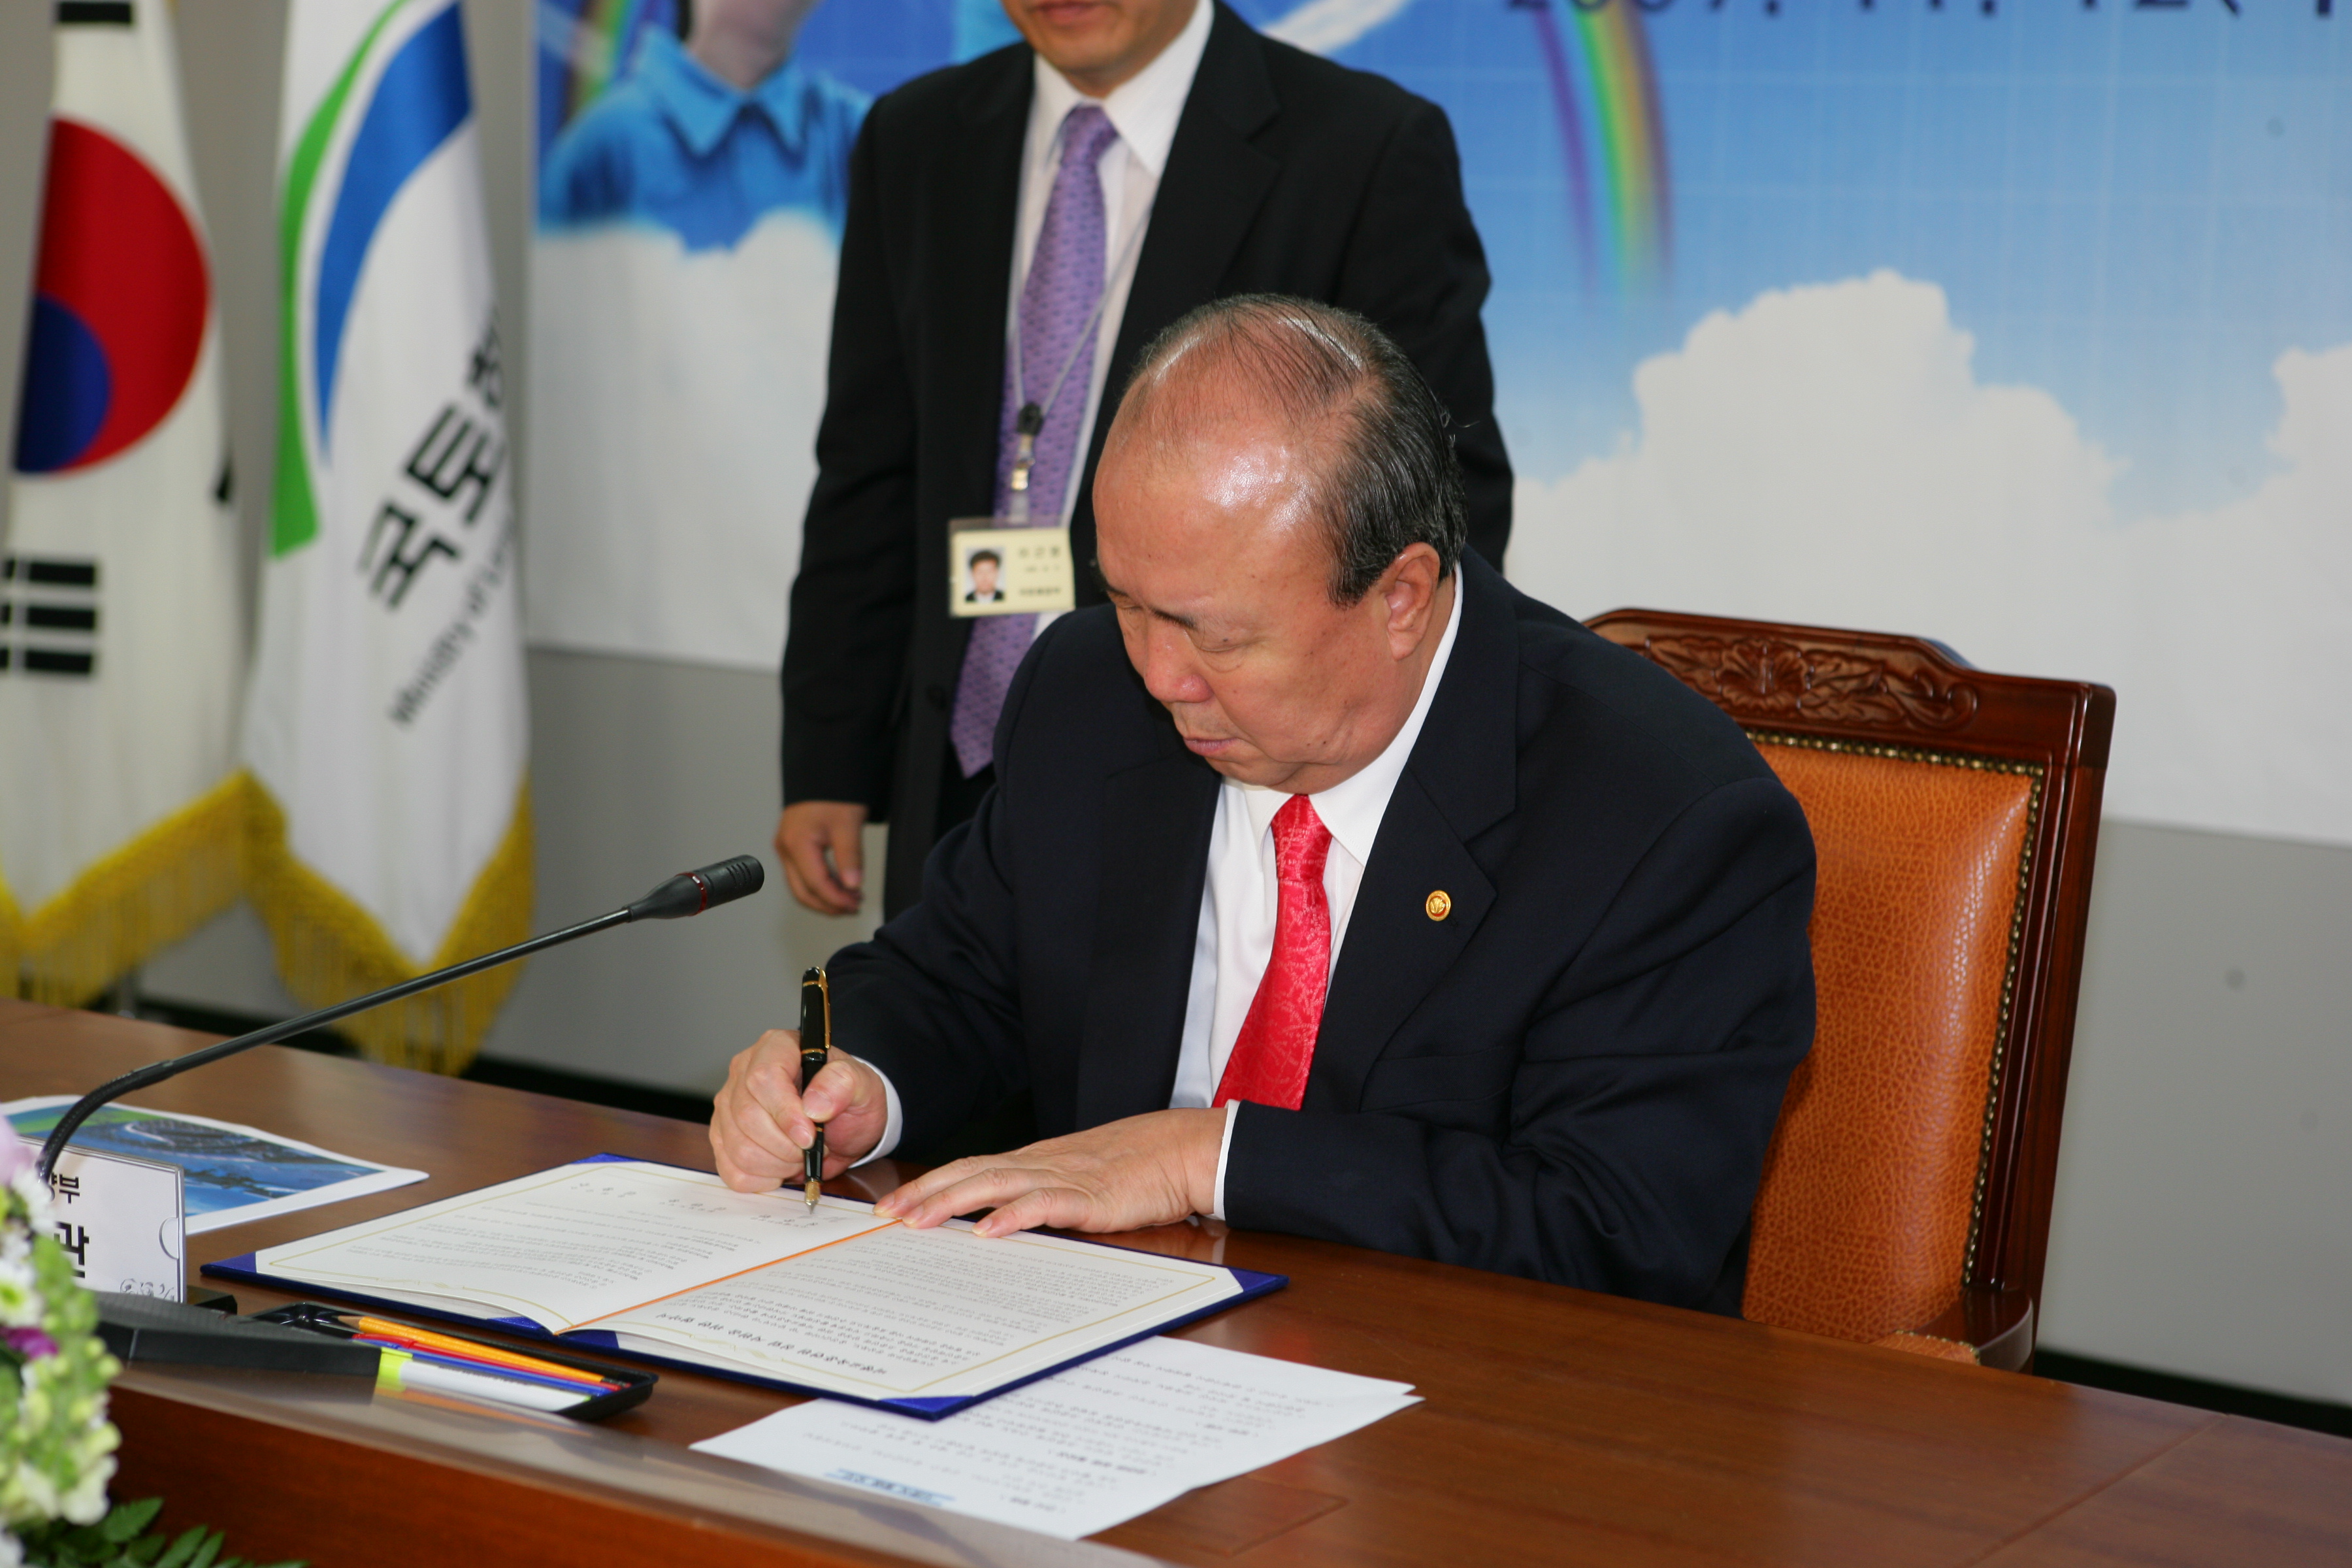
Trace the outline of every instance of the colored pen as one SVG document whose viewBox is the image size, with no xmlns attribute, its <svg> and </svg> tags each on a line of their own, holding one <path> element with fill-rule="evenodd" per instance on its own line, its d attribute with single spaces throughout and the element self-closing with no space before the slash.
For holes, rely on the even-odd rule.
<svg viewBox="0 0 2352 1568">
<path fill-rule="evenodd" d="M 830 1047 L 830 1019 L 829 994 L 825 973 L 822 966 L 805 969 L 802 983 L 801 1033 L 801 1085 L 803 1092 L 828 1059 Z M 813 1211 L 819 1200 L 824 1159 L 824 1129 L 822 1122 L 814 1122 L 814 1138 L 804 1153 L 803 1191 L 806 1206 Z"/>
<path fill-rule="evenodd" d="M 400 1346 L 505 1367 L 533 1375 L 604 1386 L 610 1383 L 596 1374 L 533 1357 L 526 1353 L 484 1344 L 372 1316 L 337 1317 L 335 1322 L 352 1336 L 388 1342 Z"/>
<path fill-rule="evenodd" d="M 447 1348 L 421 1342 L 411 1337 L 377 1334 L 362 1331 L 353 1335 L 359 1342 L 402 1349 L 435 1358 L 477 1365 L 489 1371 L 605 1390 L 617 1386 L 610 1381 L 554 1363 L 484 1352 L 476 1349 Z"/>
<path fill-rule="evenodd" d="M 574 1384 L 558 1385 L 427 1361 L 411 1352 L 394 1350 L 384 1354 L 377 1377 L 377 1387 L 394 1391 L 423 1390 L 550 1413 L 569 1410 L 594 1395 Z"/>
<path fill-rule="evenodd" d="M 567 1378 L 558 1378 L 499 1363 L 429 1351 L 362 1334 L 354 1342 L 397 1352 L 421 1363 L 471 1372 L 478 1374 L 571 1392 L 579 1399 L 592 1398 L 620 1385 L 600 1382 L 585 1383 Z"/>
</svg>

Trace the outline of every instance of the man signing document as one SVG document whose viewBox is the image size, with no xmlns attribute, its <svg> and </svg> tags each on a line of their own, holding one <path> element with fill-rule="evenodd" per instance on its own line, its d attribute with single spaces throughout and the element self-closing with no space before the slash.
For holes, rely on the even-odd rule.
<svg viewBox="0 0 2352 1568">
<path fill-rule="evenodd" d="M 987 1236 L 1042 1226 L 1110 1232 L 1213 1214 L 1240 1226 L 1286 1232 L 1732 1313 L 1745 1279 L 1748 1217 L 1787 1079 L 1811 1044 L 1812 845 L 1801 811 L 1736 725 L 1668 675 L 1517 592 L 1465 547 L 1465 493 L 1442 408 L 1398 348 L 1359 316 L 1292 299 L 1246 295 L 1206 305 L 1171 326 L 1143 355 L 1108 438 L 1095 489 L 1098 570 L 1110 604 L 1065 616 L 1040 637 L 1016 675 L 995 739 L 996 787 L 930 857 L 919 903 L 830 962 L 835 1053 L 803 1092 L 796 1035 L 772 1030 L 735 1059 L 710 1126 L 719 1172 L 740 1191 L 796 1180 L 817 1120 L 827 1124 L 828 1174 L 941 1133 L 1024 1089 L 1048 1137 L 1011 1152 L 948 1163 L 886 1196 L 879 1209 L 918 1227 L 982 1209 Z"/>
</svg>

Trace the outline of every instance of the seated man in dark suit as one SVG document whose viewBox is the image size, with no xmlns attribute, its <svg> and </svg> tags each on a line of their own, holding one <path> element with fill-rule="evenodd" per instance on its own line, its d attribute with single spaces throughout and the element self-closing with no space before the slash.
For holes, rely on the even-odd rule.
<svg viewBox="0 0 2352 1568">
<path fill-rule="evenodd" d="M 1144 358 L 1117 417 L 1097 481 L 1098 566 L 1111 604 L 1067 616 L 1041 637 L 1015 679 L 996 739 L 999 779 L 972 822 L 941 840 L 918 905 L 832 962 L 835 1057 L 800 1095 L 796 1036 L 774 1030 L 735 1060 L 710 1129 L 720 1173 L 743 1191 L 797 1178 L 813 1117 L 828 1124 L 828 1174 L 1026 1089 L 1046 1139 L 1013 1152 L 946 1164 L 887 1196 L 881 1209 L 918 1226 L 985 1208 L 984 1235 L 1043 1225 L 1108 1232 L 1212 1213 L 1240 1226 L 1289 1232 L 1684 1305 L 1738 1310 L 1748 1214 L 1786 1084 L 1812 1035 L 1812 846 L 1801 813 L 1734 723 L 1666 674 L 1517 592 L 1464 546 L 1464 491 L 1440 407 L 1401 352 L 1367 321 L 1331 308 L 1257 295 L 1207 305 L 1171 327 Z"/>
</svg>

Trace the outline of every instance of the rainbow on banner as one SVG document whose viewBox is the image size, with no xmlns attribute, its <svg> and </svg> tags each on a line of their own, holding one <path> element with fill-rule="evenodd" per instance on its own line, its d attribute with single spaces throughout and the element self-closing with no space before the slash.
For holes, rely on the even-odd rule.
<svg viewBox="0 0 2352 1568">
<path fill-rule="evenodd" d="M 647 27 L 676 28 L 678 0 L 544 0 L 541 7 L 541 150 L 555 133 L 593 104 L 626 66 Z"/>
<path fill-rule="evenodd" d="M 1587 287 L 1597 290 L 1606 283 L 1622 295 L 1639 292 L 1663 281 L 1671 265 L 1672 205 L 1665 132 L 1656 79 L 1639 5 L 1633 0 L 1602 0 L 1592 5 L 1568 0 L 1569 29 L 1563 32 L 1553 6 L 1528 7 L 1560 125 L 1571 224 Z"/>
</svg>

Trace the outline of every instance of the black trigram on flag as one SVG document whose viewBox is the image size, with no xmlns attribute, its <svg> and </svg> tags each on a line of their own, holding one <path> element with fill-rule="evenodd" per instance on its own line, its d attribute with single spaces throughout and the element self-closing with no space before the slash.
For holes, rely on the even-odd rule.
<svg viewBox="0 0 2352 1568">
<path fill-rule="evenodd" d="M 99 568 L 97 561 L 43 556 L 0 557 L 0 673 L 48 677 L 91 678 L 95 672 L 99 616 Z"/>
</svg>

